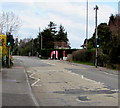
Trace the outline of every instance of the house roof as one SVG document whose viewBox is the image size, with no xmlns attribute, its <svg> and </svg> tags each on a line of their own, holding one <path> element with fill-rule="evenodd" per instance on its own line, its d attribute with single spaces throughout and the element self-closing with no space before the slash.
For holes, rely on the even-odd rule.
<svg viewBox="0 0 120 108">
<path fill-rule="evenodd" d="M 54 47 L 57 48 L 55 47 L 60 48 L 58 47 L 67 48 L 72 48 L 65 42 L 54 42 Z"/>
</svg>

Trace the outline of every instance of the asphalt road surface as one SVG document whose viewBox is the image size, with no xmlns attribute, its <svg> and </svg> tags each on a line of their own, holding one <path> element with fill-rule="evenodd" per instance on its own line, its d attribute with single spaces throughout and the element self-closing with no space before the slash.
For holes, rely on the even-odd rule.
<svg viewBox="0 0 120 108">
<path fill-rule="evenodd" d="M 21 65 L 24 69 L 28 76 L 30 85 L 32 89 L 32 93 L 34 94 L 35 98 L 34 100 L 33 97 L 28 97 L 30 98 L 28 103 L 30 103 L 27 105 L 35 105 L 36 101 L 36 105 L 43 106 L 118 106 L 118 78 L 117 71 L 105 69 L 103 68 L 96 68 L 92 66 L 80 65 L 81 64 L 78 65 L 70 63 L 64 61 L 54 60 L 40 60 L 39 58 L 33 57 L 23 57 L 17 56 L 13 58 L 15 59 L 15 64 L 17 63 Z M 28 95 L 25 96 L 29 96 L 28 90 L 26 85 L 26 88 L 19 89 Z M 21 77 L 16 76 L 21 79 L 23 82 L 26 76 L 20 72 L 18 73 L 23 75 Z M 5 93 L 5 95 L 11 96 L 9 94 Z M 13 98 L 15 97 L 12 94 Z"/>
</svg>

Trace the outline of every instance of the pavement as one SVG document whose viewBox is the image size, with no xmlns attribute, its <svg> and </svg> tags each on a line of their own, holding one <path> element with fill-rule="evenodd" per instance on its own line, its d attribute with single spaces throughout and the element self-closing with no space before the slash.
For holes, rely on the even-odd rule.
<svg viewBox="0 0 120 108">
<path fill-rule="evenodd" d="M 2 73 L 0 69 L 0 108 L 2 107 Z"/>
<path fill-rule="evenodd" d="M 38 105 L 35 99 L 30 86 L 28 82 L 27 76 L 25 70 L 23 66 L 21 65 L 19 60 L 14 60 L 14 64 L 12 68 L 3 68 L 2 71 L 2 106 L 38 106 Z"/>
</svg>

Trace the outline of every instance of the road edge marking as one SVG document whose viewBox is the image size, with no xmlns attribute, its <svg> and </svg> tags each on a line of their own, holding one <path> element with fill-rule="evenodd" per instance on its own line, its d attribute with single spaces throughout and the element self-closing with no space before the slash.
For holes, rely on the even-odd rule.
<svg viewBox="0 0 120 108">
<path fill-rule="evenodd" d="M 29 88 L 29 92 L 35 105 L 36 106 L 40 106 L 38 103 L 38 102 L 35 97 L 33 93 L 32 89 L 30 85 L 28 76 L 25 69 L 24 68 L 24 72 L 26 76 L 27 83 Z"/>
</svg>

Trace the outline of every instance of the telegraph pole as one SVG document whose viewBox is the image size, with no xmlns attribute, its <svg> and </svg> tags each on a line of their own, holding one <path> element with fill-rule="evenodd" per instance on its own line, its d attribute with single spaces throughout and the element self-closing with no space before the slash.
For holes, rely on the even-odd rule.
<svg viewBox="0 0 120 108">
<path fill-rule="evenodd" d="M 32 54 L 31 54 L 33 57 L 33 37 L 32 39 L 32 43 L 31 41 L 32 45 Z"/>
<path fill-rule="evenodd" d="M 42 35 L 40 31 L 40 26 L 39 28 L 39 32 L 41 39 L 41 51 L 42 49 Z"/>
<path fill-rule="evenodd" d="M 98 50 L 97 43 L 98 35 L 97 31 L 98 33 L 97 28 L 97 14 L 98 6 L 96 5 L 95 9 L 94 7 L 95 13 L 95 24 L 96 30 L 95 28 L 96 37 L 96 41 L 95 39 L 96 46 L 95 44 L 96 48 L 96 55 L 95 62 L 95 66 L 97 69 L 98 59 Z"/>
<path fill-rule="evenodd" d="M 39 29 L 39 33 L 41 42 L 39 43 L 41 43 L 40 48 L 41 48 L 40 53 L 40 58 L 42 55 L 42 41 L 43 43 L 42 35 L 40 30 L 40 26 Z"/>
</svg>

